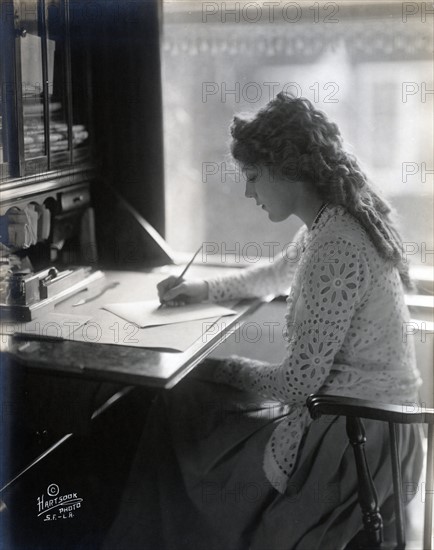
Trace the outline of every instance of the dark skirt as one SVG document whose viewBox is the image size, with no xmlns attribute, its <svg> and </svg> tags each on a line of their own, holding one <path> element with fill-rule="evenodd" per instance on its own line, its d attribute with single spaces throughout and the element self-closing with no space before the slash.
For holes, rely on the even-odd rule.
<svg viewBox="0 0 434 550">
<path fill-rule="evenodd" d="M 153 404 L 137 453 L 117 516 L 104 544 L 104 550 L 340 550 L 361 528 L 361 515 L 357 500 L 357 482 L 352 449 L 348 444 L 344 418 L 324 417 L 312 423 L 303 439 L 295 469 L 290 478 L 286 494 L 280 494 L 266 479 L 262 466 L 265 446 L 275 427 L 287 410 L 279 403 L 261 401 L 254 395 L 231 388 L 188 377 L 172 390 L 163 393 Z M 367 456 L 383 511 L 388 515 L 392 486 L 387 424 L 366 419 Z M 418 427 L 402 425 L 398 430 L 403 469 L 407 482 L 418 482 L 422 465 L 422 447 Z"/>
</svg>

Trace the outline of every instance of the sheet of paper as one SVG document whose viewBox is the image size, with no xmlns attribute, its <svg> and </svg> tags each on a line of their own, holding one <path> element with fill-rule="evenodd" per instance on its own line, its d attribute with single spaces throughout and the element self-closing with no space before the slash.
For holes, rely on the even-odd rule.
<svg viewBox="0 0 434 550">
<path fill-rule="evenodd" d="M 140 328 L 133 324 L 124 320 L 105 310 L 100 310 L 91 320 L 76 330 L 68 339 L 79 342 L 156 349 L 168 351 L 184 352 L 200 338 L 204 343 L 209 341 L 223 328 L 229 324 L 230 317 L 204 319 L 144 328 Z"/>
<path fill-rule="evenodd" d="M 49 312 L 29 322 L 3 321 L 0 326 L 0 331 L 2 335 L 22 334 L 36 337 L 37 338 L 55 338 L 72 339 L 73 333 L 91 319 L 91 315 L 79 315 L 67 313 L 57 313 Z"/>
<path fill-rule="evenodd" d="M 234 315 L 236 312 L 228 308 L 214 304 L 192 304 L 179 307 L 163 307 L 159 309 L 160 301 L 154 300 L 152 301 L 145 301 L 107 304 L 103 308 L 127 321 L 136 325 L 141 328 L 164 325 L 209 318 L 230 315 Z"/>
</svg>

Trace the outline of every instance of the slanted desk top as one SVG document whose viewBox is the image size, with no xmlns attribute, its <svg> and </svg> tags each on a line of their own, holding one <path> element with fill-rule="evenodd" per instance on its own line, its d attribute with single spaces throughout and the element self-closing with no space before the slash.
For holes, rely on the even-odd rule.
<svg viewBox="0 0 434 550">
<path fill-rule="evenodd" d="M 196 341 L 185 351 L 179 352 L 84 342 L 70 341 L 53 342 L 8 338 L 7 356 L 27 367 L 60 375 L 70 375 L 81 378 L 117 382 L 129 385 L 141 385 L 162 388 L 171 388 L 178 382 L 227 337 L 240 323 L 241 319 L 255 310 L 263 302 L 259 300 L 242 300 L 233 308 L 238 314 L 222 318 L 205 334 L 199 327 Z M 140 300 L 156 298 L 155 281 L 163 279 L 172 273 L 178 273 L 180 266 L 170 267 L 144 272 L 111 271 L 106 273 L 106 283 L 116 280 L 120 284 L 110 292 L 110 299 L 103 295 L 75 309 L 71 305 L 84 296 L 79 294 L 67 299 L 56 307 L 57 311 L 64 313 L 70 311 L 77 314 L 91 314 L 97 312 L 106 301 L 124 301 L 134 293 Z M 190 277 L 209 277 L 222 272 L 222 268 L 195 266 L 191 268 Z M 223 269 L 223 273 L 231 270 Z"/>
</svg>

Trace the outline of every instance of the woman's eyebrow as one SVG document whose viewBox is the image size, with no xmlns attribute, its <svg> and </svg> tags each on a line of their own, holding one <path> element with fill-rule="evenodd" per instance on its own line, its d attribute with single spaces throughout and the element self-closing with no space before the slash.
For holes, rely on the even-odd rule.
<svg viewBox="0 0 434 550">
<path fill-rule="evenodd" d="M 247 167 L 242 169 L 242 173 L 247 177 L 249 176 L 253 176 L 257 175 L 257 171 L 258 172 L 255 168 L 251 167 Z"/>
</svg>

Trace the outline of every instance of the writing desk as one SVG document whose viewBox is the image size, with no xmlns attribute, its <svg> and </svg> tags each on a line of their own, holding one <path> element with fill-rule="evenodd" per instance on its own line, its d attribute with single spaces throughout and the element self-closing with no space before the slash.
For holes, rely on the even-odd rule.
<svg viewBox="0 0 434 550">
<path fill-rule="evenodd" d="M 193 343 L 186 351 L 180 352 L 106 344 L 71 341 L 66 340 L 58 342 L 8 338 L 7 352 L 12 359 L 28 368 L 60 375 L 71 375 L 79 378 L 121 383 L 127 385 L 139 385 L 169 389 L 177 383 L 239 326 L 241 320 L 256 309 L 264 300 L 253 299 L 241 301 L 231 308 L 236 311 L 236 315 L 222 317 L 207 332 L 203 327 L 209 327 L 210 323 L 202 322 L 198 324 L 197 337 Z M 106 272 L 106 279 L 85 294 L 79 293 L 56 305 L 55 312 L 94 316 L 105 303 L 120 301 L 130 301 L 133 293 L 140 300 L 155 299 L 157 295 L 156 290 L 156 282 L 180 271 L 180 266 L 172 266 L 145 272 L 115 271 Z M 92 296 L 92 292 L 97 293 L 101 286 L 113 281 L 120 282 L 117 288 L 82 306 L 71 307 L 78 299 Z M 192 266 L 189 272 L 189 277 L 211 277 L 228 271 L 227 269 L 198 266 Z"/>
<path fill-rule="evenodd" d="M 11 420 L 25 416 L 37 438 L 37 445 L 31 444 L 28 452 L 11 452 L 12 460 L 0 484 L 2 497 L 5 489 L 15 484 L 24 474 L 67 440 L 74 433 L 87 433 L 92 419 L 111 407 L 134 387 L 148 387 L 156 389 L 171 389 L 240 325 L 242 320 L 260 306 L 265 300 L 243 300 L 230 308 L 236 311 L 236 315 L 221 317 L 207 333 L 201 328 L 211 326 L 211 320 L 196 321 L 196 334 L 189 333 L 191 344 L 184 352 L 174 352 L 166 350 L 74 341 L 48 341 L 2 335 L 3 353 L 1 369 L 6 378 L 11 377 L 9 388 L 4 388 L 4 401 L 13 407 L 8 413 Z M 156 283 L 171 275 L 178 275 L 182 270 L 182 266 L 166 266 L 161 268 L 141 272 L 121 271 L 107 271 L 103 280 L 94 284 L 85 292 L 78 293 L 57 305 L 53 312 L 89 316 L 95 318 L 106 314 L 114 316 L 108 312 L 102 312 L 101 306 L 108 303 L 132 301 L 132 295 L 139 301 L 157 298 Z M 233 271 L 226 268 L 214 268 L 206 266 L 191 266 L 188 277 L 207 278 Z M 118 286 L 82 306 L 72 307 L 79 300 L 89 298 L 96 294 L 106 285 L 114 281 L 119 282 Z M 22 370 L 29 376 L 25 388 L 29 390 L 30 405 L 23 408 Z M 18 376 L 18 383 L 13 382 L 13 376 Z M 6 437 L 5 445 L 10 446 Z"/>
</svg>

